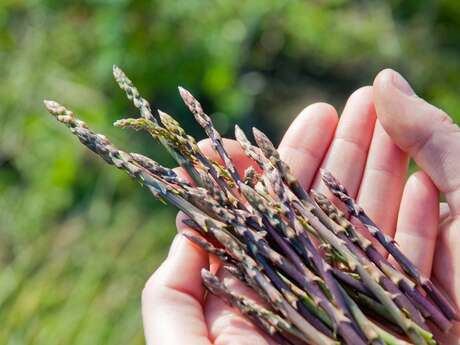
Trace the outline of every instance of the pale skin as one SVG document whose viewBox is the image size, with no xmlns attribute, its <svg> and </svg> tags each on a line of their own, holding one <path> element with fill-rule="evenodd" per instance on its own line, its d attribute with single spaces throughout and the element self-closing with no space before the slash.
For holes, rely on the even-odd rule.
<svg viewBox="0 0 460 345">
<path fill-rule="evenodd" d="M 387 233 L 395 237 L 403 251 L 425 275 L 430 276 L 445 290 L 456 305 L 460 306 L 460 130 L 444 112 L 416 96 L 409 85 L 396 71 L 384 70 L 378 74 L 372 86 L 361 87 L 351 95 L 340 117 L 332 106 L 324 103 L 316 103 L 305 108 L 288 129 L 279 146 L 281 156 L 290 166 L 306 190 L 313 188 L 325 192 L 327 188 L 319 182 L 318 171 L 322 167 L 332 172 L 348 189 L 375 222 Z M 167 258 L 147 282 L 142 295 L 143 320 L 147 344 L 189 345 L 276 344 L 237 312 L 213 296 L 207 295 L 201 283 L 200 270 L 205 267 L 217 272 L 219 265 L 202 250 L 179 233 L 188 230 L 181 222 L 183 215 L 178 215 L 178 234 L 175 238 Z M 234 141 L 228 140 L 225 144 L 235 163 L 241 171 L 251 164 Z M 460 326 L 457 322 L 444 340 L 447 345 L 460 345 Z M 409 156 L 416 161 L 421 170 L 406 178 Z M 222 276 L 226 283 L 243 293 L 249 292 L 229 276 Z M 207 141 L 199 143 L 206 155 L 218 159 Z M 439 192 L 444 193 L 447 203 L 439 203 Z"/>
</svg>

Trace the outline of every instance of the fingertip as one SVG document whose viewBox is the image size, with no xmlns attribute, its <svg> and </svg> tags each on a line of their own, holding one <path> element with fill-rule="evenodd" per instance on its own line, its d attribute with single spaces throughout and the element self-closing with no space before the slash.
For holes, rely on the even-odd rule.
<svg viewBox="0 0 460 345">
<path fill-rule="evenodd" d="M 293 146 L 320 142 L 321 139 L 332 135 L 338 122 L 338 114 L 335 108 L 328 103 L 318 102 L 305 107 L 295 119 L 286 132 L 279 146 L 281 148 L 285 146 Z M 310 145 L 313 147 L 316 145 Z"/>
<path fill-rule="evenodd" d="M 401 213 L 408 216 L 408 222 L 421 224 L 424 223 L 423 229 L 418 229 L 417 232 L 425 238 L 436 239 L 436 233 L 431 230 L 437 227 L 439 220 L 439 192 L 429 176 L 424 171 L 417 171 L 409 177 L 405 186 L 401 203 Z M 428 230 L 424 231 L 424 229 L 432 229 Z"/>
<path fill-rule="evenodd" d="M 213 150 L 211 142 L 212 141 L 208 138 L 204 138 L 206 139 L 199 140 L 197 144 L 199 148 L 205 156 L 211 159 L 215 159 L 219 157 L 218 156 L 217 153 Z"/>
<path fill-rule="evenodd" d="M 201 150 L 205 150 L 212 149 L 211 142 L 209 138 L 207 138 L 199 140 L 197 144 L 198 146 Z"/>
<path fill-rule="evenodd" d="M 417 193 L 418 199 L 422 201 L 427 200 L 431 201 L 438 198 L 439 193 L 436 187 L 428 175 L 422 171 L 417 171 L 410 176 L 406 184 L 406 188 L 409 192 L 413 193 Z M 439 209 L 438 207 L 435 209 Z"/>
<path fill-rule="evenodd" d="M 408 82 L 397 72 L 391 69 L 385 69 L 378 74 L 374 81 L 374 97 L 377 116 L 386 131 L 400 148 L 405 151 L 410 151 L 432 131 L 430 127 L 426 126 L 428 120 L 433 122 L 434 118 L 429 114 L 431 109 L 426 102 L 416 96 Z M 408 152 L 410 155 L 414 152 Z"/>
<path fill-rule="evenodd" d="M 328 103 L 315 103 L 306 107 L 297 117 L 289 127 L 282 139 L 278 149 L 283 160 L 290 166 L 292 173 L 296 176 L 303 187 L 309 189 L 315 175 L 317 169 L 321 163 L 328 148 L 336 128 L 338 121 L 338 115 L 336 109 Z"/>
<path fill-rule="evenodd" d="M 375 115 L 374 105 L 374 101 L 373 96 L 374 98 L 373 86 L 367 85 L 359 88 L 352 93 L 348 99 L 344 109 L 344 114 L 348 110 L 351 115 L 359 115 L 358 118 L 366 118 L 363 114 L 369 115 L 370 114 Z M 357 109 L 358 105 L 361 109 Z"/>
<path fill-rule="evenodd" d="M 203 153 L 205 155 L 212 159 L 218 159 L 219 157 L 213 148 L 212 141 L 208 138 L 199 141 L 197 144 L 200 149 Z M 230 156 L 239 155 L 243 153 L 241 148 L 237 141 L 232 139 L 222 138 L 223 144 L 225 149 Z"/>
<path fill-rule="evenodd" d="M 354 91 L 346 103 L 334 134 L 334 138 L 322 163 L 322 167 L 330 171 L 342 181 L 346 185 L 351 195 L 355 196 L 359 186 L 364 168 L 369 147 L 371 141 L 376 119 L 372 90 L 372 86 L 364 86 Z M 317 175 L 313 186 L 321 191 L 327 192 L 322 185 L 320 177 Z"/>
<path fill-rule="evenodd" d="M 392 82 L 391 81 L 393 76 L 393 74 L 397 72 L 390 68 L 385 68 L 377 74 L 373 81 L 374 91 L 376 91 L 387 85 Z"/>
<path fill-rule="evenodd" d="M 430 220 L 434 227 L 438 222 L 439 218 L 439 191 L 429 176 L 423 171 L 417 171 L 410 176 L 407 182 L 403 194 L 404 192 L 403 203 L 404 199 L 408 199 L 406 207 L 414 207 L 414 203 L 421 212 L 418 212 L 420 217 L 425 217 Z"/>
<path fill-rule="evenodd" d="M 414 96 L 415 93 L 408 81 L 398 72 L 392 69 L 388 68 L 378 73 L 375 79 L 373 84 L 376 92 L 381 92 L 389 89 L 393 89 L 407 96 Z"/>
<path fill-rule="evenodd" d="M 179 211 L 176 216 L 176 226 L 178 233 L 180 233 L 186 230 L 191 230 L 191 228 L 184 223 L 184 219 L 185 220 L 190 218 L 182 211 Z"/>
<path fill-rule="evenodd" d="M 348 116 L 354 115 L 355 119 L 355 122 L 360 120 L 365 123 L 369 123 L 369 119 L 373 119 L 370 122 L 375 122 L 375 116 L 374 94 L 372 86 L 367 85 L 359 88 L 352 93 L 347 101 L 346 105 L 344 109 L 344 114 L 347 109 L 350 110 Z"/>
<path fill-rule="evenodd" d="M 338 114 L 335 108 L 331 105 L 327 103 L 323 102 L 318 102 L 310 105 L 304 108 L 294 121 L 294 125 L 307 125 L 311 120 L 312 115 L 319 121 L 319 125 L 321 125 L 327 128 L 333 128 L 337 125 L 338 119 Z"/>
<path fill-rule="evenodd" d="M 374 96 L 377 108 L 380 108 L 384 111 L 387 107 L 391 107 L 393 103 L 397 104 L 405 100 L 405 97 L 410 96 L 414 96 L 415 94 L 412 88 L 405 78 L 403 78 L 401 74 L 389 68 L 379 72 L 375 79 L 373 84 L 374 88 Z"/>
<path fill-rule="evenodd" d="M 373 94 L 373 86 L 367 85 L 361 87 L 356 90 L 350 95 L 349 100 L 352 99 L 358 98 L 366 100 L 370 102 L 372 102 Z"/>
<path fill-rule="evenodd" d="M 335 138 L 340 138 L 354 142 L 367 151 L 371 139 L 375 124 L 376 116 L 373 95 L 373 86 L 363 86 L 352 93 L 345 106 L 336 131 Z"/>
<path fill-rule="evenodd" d="M 385 94 L 385 90 L 387 89 L 389 85 L 391 86 L 390 82 L 391 78 L 391 73 L 394 71 L 390 69 L 385 69 L 381 71 L 380 71 L 374 79 L 373 84 L 373 94 L 377 110 L 377 114 L 379 115 L 380 111 L 380 105 Z"/>
</svg>

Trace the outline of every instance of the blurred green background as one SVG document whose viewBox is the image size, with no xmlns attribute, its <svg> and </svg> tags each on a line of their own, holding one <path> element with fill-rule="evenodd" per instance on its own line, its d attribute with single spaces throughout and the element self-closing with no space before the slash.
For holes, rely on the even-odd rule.
<svg viewBox="0 0 460 345">
<path fill-rule="evenodd" d="M 110 126 L 115 119 L 136 113 L 112 79 L 111 67 L 114 62 L 124 69 L 152 104 L 175 115 L 187 129 L 199 138 L 203 137 L 178 97 L 176 86 L 183 85 L 190 89 L 213 115 L 219 129 L 228 134 L 236 121 L 244 127 L 257 125 L 278 140 L 296 114 L 308 104 L 317 101 L 332 102 L 340 111 L 348 94 L 358 87 L 371 83 L 376 73 L 384 67 L 397 68 L 411 80 L 417 92 L 455 116 L 460 116 L 459 82 L 460 78 L 460 8 L 456 0 L 434 1 L 292 1 L 104 0 L 69 1 L 61 0 L 1 0 L 0 8 L 0 344 L 144 344 L 140 314 L 140 295 L 144 282 L 165 256 L 174 232 L 174 210 L 157 202 L 124 174 L 109 167 L 83 147 L 44 111 L 42 98 L 56 99 L 74 110 L 95 129 L 106 134 L 122 147 L 150 155 L 164 163 L 171 163 L 155 143 L 142 133 L 125 132 Z"/>
</svg>

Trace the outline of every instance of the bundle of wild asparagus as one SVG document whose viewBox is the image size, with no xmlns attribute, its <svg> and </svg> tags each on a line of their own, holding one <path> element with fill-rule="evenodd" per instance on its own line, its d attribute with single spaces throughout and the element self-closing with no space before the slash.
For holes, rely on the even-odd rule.
<svg viewBox="0 0 460 345">
<path fill-rule="evenodd" d="M 307 193 L 301 186 L 268 138 L 256 128 L 253 132 L 257 146 L 253 146 L 239 127 L 235 126 L 235 136 L 247 156 L 251 158 L 257 168 L 249 167 L 241 177 L 225 149 L 221 136 L 197 100 L 185 89 L 179 88 L 181 97 L 211 141 L 223 164 L 210 160 L 201 152 L 194 139 L 168 114 L 158 111 L 154 114 L 149 104 L 120 69 L 114 65 L 114 76 L 119 85 L 140 112 L 141 117 L 115 121 L 116 126 L 144 130 L 160 141 L 177 162 L 192 177 L 190 181 L 180 177 L 172 170 L 141 154 L 125 152 L 117 148 L 104 136 L 93 132 L 69 110 L 53 101 L 45 101 L 46 108 L 60 122 L 67 126 L 81 142 L 109 163 L 123 170 L 150 190 L 154 196 L 175 206 L 188 216 L 186 224 L 200 233 L 202 237 L 186 234 L 189 239 L 221 260 L 222 267 L 257 293 L 266 302 L 263 306 L 233 291 L 208 270 L 202 270 L 203 282 L 209 292 L 218 296 L 244 314 L 281 344 L 307 344 L 318 345 L 411 344 L 422 345 L 439 343 L 433 333 L 447 332 L 453 321 L 459 319 L 458 313 L 431 281 L 422 275 L 399 249 L 396 243 L 382 232 L 348 194 L 345 188 L 330 173 L 322 171 L 322 179 L 332 193 L 342 201 L 351 215 L 358 219 L 375 239 L 394 259 L 398 265 L 392 264 L 348 219 L 327 197 L 314 191 Z"/>
</svg>

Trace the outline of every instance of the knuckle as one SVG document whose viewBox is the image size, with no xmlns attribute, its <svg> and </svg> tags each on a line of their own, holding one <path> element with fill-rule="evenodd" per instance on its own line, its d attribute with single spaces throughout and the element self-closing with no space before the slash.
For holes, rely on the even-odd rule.
<svg viewBox="0 0 460 345">
<path fill-rule="evenodd" d="M 445 123 L 449 124 L 453 123 L 453 121 L 452 119 L 446 112 L 439 108 L 436 108 L 437 115 L 440 120 L 441 123 Z"/>
</svg>

